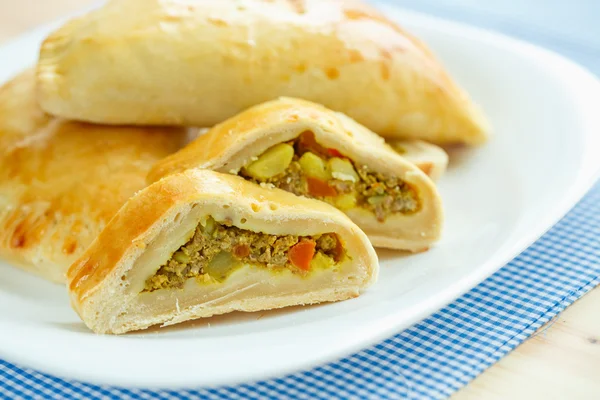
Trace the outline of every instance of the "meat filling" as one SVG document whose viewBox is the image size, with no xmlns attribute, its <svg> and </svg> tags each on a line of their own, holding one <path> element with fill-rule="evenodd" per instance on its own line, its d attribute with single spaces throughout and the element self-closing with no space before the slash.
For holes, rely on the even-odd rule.
<svg viewBox="0 0 600 400">
<path fill-rule="evenodd" d="M 236 269 L 245 264 L 251 264 L 274 270 L 289 269 L 296 274 L 307 275 L 311 270 L 335 267 L 345 257 L 345 253 L 336 234 L 330 233 L 314 236 L 301 237 L 292 235 L 273 235 L 241 229 L 225 222 L 220 224 L 210 217 L 199 225 L 191 239 L 174 253 L 169 261 L 159 268 L 155 275 L 146 280 L 144 291 L 149 292 L 160 289 L 181 288 L 188 279 L 194 278 L 201 282 L 222 282 Z"/>
<path fill-rule="evenodd" d="M 357 207 L 371 211 L 381 223 L 390 215 L 396 213 L 409 214 L 419 211 L 420 205 L 416 190 L 404 181 L 372 171 L 367 166 L 356 163 L 344 156 L 335 149 L 327 149 L 317 143 L 312 132 L 305 132 L 295 140 L 273 146 L 241 170 L 239 174 L 247 179 L 260 184 L 272 185 L 295 194 L 315 198 L 332 204 L 343 211 Z"/>
</svg>

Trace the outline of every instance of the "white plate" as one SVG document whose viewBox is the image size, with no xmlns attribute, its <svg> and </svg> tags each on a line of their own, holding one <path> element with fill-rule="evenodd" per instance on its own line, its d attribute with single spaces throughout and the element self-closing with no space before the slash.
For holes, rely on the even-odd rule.
<svg viewBox="0 0 600 400">
<path fill-rule="evenodd" d="M 495 128 L 495 137 L 487 146 L 453 155 L 450 169 L 440 184 L 447 214 L 445 236 L 438 246 L 426 253 L 412 256 L 401 256 L 393 252 L 381 252 L 381 281 L 360 298 L 334 304 L 272 312 L 230 315 L 120 337 L 95 335 L 89 332 L 70 308 L 65 290 L 6 265 L 0 265 L 0 356 L 10 361 L 60 376 L 98 383 L 152 387 L 172 387 L 229 384 L 284 374 L 339 358 L 393 334 L 434 312 L 490 275 L 536 239 L 572 207 L 593 182 L 600 168 L 600 118 L 597 108 L 600 103 L 600 84 L 591 74 L 561 57 L 527 44 L 494 34 L 389 7 L 386 12 L 430 44 L 453 74 L 485 109 Z M 0 49 L 0 82 L 34 61 L 38 44 L 47 29 L 42 29 L 25 36 Z"/>
</svg>

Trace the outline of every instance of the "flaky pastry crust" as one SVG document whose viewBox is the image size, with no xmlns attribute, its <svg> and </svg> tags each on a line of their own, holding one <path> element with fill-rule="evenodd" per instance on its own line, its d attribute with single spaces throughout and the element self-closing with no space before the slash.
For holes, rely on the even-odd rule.
<svg viewBox="0 0 600 400">
<path fill-rule="evenodd" d="M 448 74 L 424 43 L 407 33 L 376 10 L 357 0 L 258 0 L 234 1 L 212 0 L 112 0 L 104 7 L 68 23 L 47 38 L 41 48 L 37 73 L 41 105 L 47 112 L 72 119 L 111 124 L 178 124 L 196 126 L 213 126 L 249 107 L 282 96 L 304 98 L 344 113 L 381 135 L 390 138 L 415 138 L 433 142 L 478 144 L 487 140 L 488 125 L 481 112 Z"/>
</svg>

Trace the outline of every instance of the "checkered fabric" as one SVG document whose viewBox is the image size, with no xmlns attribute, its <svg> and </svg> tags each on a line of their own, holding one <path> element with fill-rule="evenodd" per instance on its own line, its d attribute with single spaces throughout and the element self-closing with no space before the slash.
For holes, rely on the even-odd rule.
<svg viewBox="0 0 600 400">
<path fill-rule="evenodd" d="M 59 379 L 28 369 L 22 369 L 0 360 L 0 395 L 8 398 L 127 399 L 312 399 L 443 399 L 464 385 L 515 347 L 565 308 L 600 282 L 600 184 L 598 184 L 561 222 L 513 261 L 465 295 L 432 316 L 388 340 L 337 362 L 281 378 L 241 385 L 197 390 L 165 391 L 126 389 L 92 385 Z"/>
<path fill-rule="evenodd" d="M 598 184 L 561 222 L 513 261 L 465 295 L 420 323 L 377 345 L 334 363 L 284 377 L 251 384 L 197 390 L 161 391 L 97 386 L 55 378 L 29 369 L 22 369 L 0 359 L 0 398 L 123 399 L 360 399 L 434 399 L 445 398 L 468 382 L 511 350 L 573 302 L 600 282 L 600 184 Z M 399 4 L 485 26 L 492 26 L 498 29 L 516 31 L 519 35 L 553 48 L 600 70 L 600 60 L 591 49 L 598 46 L 576 46 L 551 40 L 554 36 L 532 31 L 531 19 L 536 17 L 534 13 L 527 13 L 528 24 L 516 26 L 505 18 L 494 18 L 483 14 L 484 3 L 474 1 L 466 13 L 450 15 L 452 0 L 399 0 Z M 522 2 L 514 0 L 493 0 L 484 5 L 514 3 L 517 8 Z M 568 5 L 592 3 L 588 0 L 563 3 Z M 551 10 L 540 1 L 540 10 Z M 547 20 L 546 15 L 538 21 Z"/>
</svg>

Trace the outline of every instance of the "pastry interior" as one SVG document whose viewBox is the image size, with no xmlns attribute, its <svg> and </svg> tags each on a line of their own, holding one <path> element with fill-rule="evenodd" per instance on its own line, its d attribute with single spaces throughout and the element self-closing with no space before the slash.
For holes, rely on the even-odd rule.
<svg viewBox="0 0 600 400">
<path fill-rule="evenodd" d="M 388 216 L 399 213 L 407 215 L 418 212 L 421 208 L 421 203 L 417 189 L 401 179 L 370 170 L 368 166 L 357 163 L 345 156 L 336 149 L 324 147 L 316 141 L 314 133 L 306 131 L 294 139 L 271 147 L 242 167 L 236 174 L 256 183 L 282 189 L 295 194 L 318 199 L 327 202 L 344 211 L 356 208 L 364 209 L 373 214 L 379 222 L 384 222 Z"/>
</svg>

